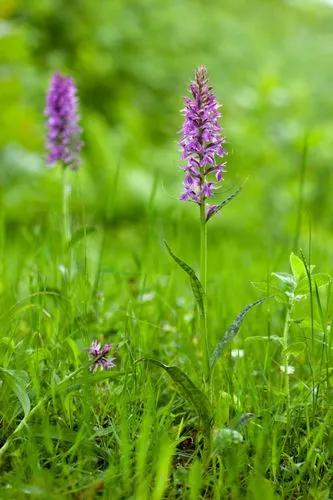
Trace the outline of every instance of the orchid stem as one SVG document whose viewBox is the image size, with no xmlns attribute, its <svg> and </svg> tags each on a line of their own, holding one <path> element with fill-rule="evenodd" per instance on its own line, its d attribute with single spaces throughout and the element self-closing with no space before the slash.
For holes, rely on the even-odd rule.
<svg viewBox="0 0 333 500">
<path fill-rule="evenodd" d="M 283 339 L 284 361 L 284 371 L 285 393 L 286 393 L 288 410 L 289 412 L 290 402 L 290 397 L 289 374 L 289 355 L 288 351 L 289 343 L 289 331 L 291 319 L 291 315 L 293 306 L 293 302 L 290 301 L 288 304 L 285 321 L 283 335 Z"/>
<path fill-rule="evenodd" d="M 209 344 L 208 340 L 207 319 L 207 301 L 206 297 L 207 279 L 207 234 L 206 215 L 206 211 L 205 200 L 202 200 L 200 207 L 200 278 L 203 289 L 204 295 L 203 297 L 204 309 L 201 320 L 202 328 L 202 347 L 204 363 L 204 370 L 205 378 L 208 382 L 210 378 L 209 353 Z"/>
<path fill-rule="evenodd" d="M 63 226 L 63 233 L 64 247 L 66 252 L 66 248 L 71 238 L 71 230 L 70 225 L 69 208 L 70 186 L 67 179 L 68 173 L 66 167 L 63 167 L 63 191 L 62 204 Z"/>
</svg>

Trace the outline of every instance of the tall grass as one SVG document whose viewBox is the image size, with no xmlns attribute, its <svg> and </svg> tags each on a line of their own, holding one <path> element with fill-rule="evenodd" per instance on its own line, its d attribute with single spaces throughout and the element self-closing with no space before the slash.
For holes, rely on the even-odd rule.
<svg viewBox="0 0 333 500">
<path fill-rule="evenodd" d="M 223 348 L 223 352 L 215 364 L 210 396 L 214 418 L 210 456 L 205 458 L 206 431 L 194 405 L 168 373 L 138 359 L 152 357 L 181 368 L 197 387 L 202 387 L 201 366 L 202 351 L 194 311 L 195 304 L 184 275 L 172 263 L 157 237 L 150 245 L 149 259 L 144 253 L 147 247 L 141 238 L 137 247 L 127 247 L 136 230 L 120 226 L 104 233 L 81 231 L 79 215 L 74 217 L 72 250 L 74 263 L 69 286 L 63 288 L 63 247 L 59 237 L 62 215 L 60 202 L 58 215 L 49 214 L 46 229 L 31 240 L 19 231 L 14 239 L 8 240 L 8 225 L 4 214 L 3 251 L 11 265 L 2 269 L 2 432 L 2 498 L 40 496 L 90 498 L 101 495 L 107 498 L 173 498 L 280 497 L 329 495 L 331 484 L 331 433 L 332 415 L 330 406 L 332 350 L 330 337 L 331 283 L 329 276 L 311 271 L 306 257 L 293 258 L 300 294 L 291 311 L 288 304 L 293 273 L 269 277 L 270 287 L 267 293 L 267 282 L 256 285 L 261 296 L 266 294 L 271 298 L 243 319 L 243 325 Z M 228 308 L 224 311 L 210 299 L 212 338 L 218 343 L 245 300 L 232 291 L 224 295 Z M 116 351 L 117 367 L 107 372 L 90 373 L 86 348 L 93 338 L 113 342 Z M 188 231 L 186 235 L 180 231 L 176 242 L 177 248 L 187 248 L 184 240 L 197 237 Z M 158 235 L 160 220 L 151 214 L 149 231 Z M 283 318 L 288 310 L 288 343 L 283 333 Z M 231 357 L 231 347 L 244 351 L 244 357 Z M 293 366 L 295 373 L 280 370 L 285 364 Z M 172 231 L 174 223 L 165 222 L 165 233 Z M 79 187 L 74 185 L 74 198 Z"/>
<path fill-rule="evenodd" d="M 332 498 L 332 381 L 332 274 L 330 176 L 331 163 L 330 32 L 331 11 L 324 7 L 284 2 L 281 9 L 261 2 L 210 2 L 210 9 L 187 1 L 165 5 L 165 21 L 159 18 L 151 1 L 125 4 L 102 3 L 98 12 L 92 3 L 64 4 L 60 22 L 56 4 L 23 6 L 23 16 L 9 13 L 15 6 L 5 2 L 9 15 L 2 39 L 6 61 L 1 144 L 10 143 L 1 154 L 0 231 L 0 427 L 0 498 L 221 499 Z M 203 349 L 199 302 L 190 285 L 199 274 L 200 238 L 196 211 L 175 201 L 181 181 L 176 169 L 177 155 L 174 134 L 180 124 L 176 112 L 188 73 L 206 54 L 218 93 L 224 96 L 226 127 L 230 141 L 230 179 L 226 181 L 221 197 L 227 201 L 239 180 L 251 174 L 245 189 L 223 214 L 209 223 L 209 258 L 200 275 L 207 284 L 206 306 L 209 313 L 209 345 Z M 74 65 L 82 93 L 86 149 L 83 168 L 69 177 L 72 188 L 70 203 L 63 196 L 61 170 L 45 171 L 41 165 L 42 119 L 40 115 L 46 60 L 51 64 L 69 61 Z M 94 339 L 112 344 L 117 366 L 109 371 L 91 373 L 87 348 Z M 172 260 L 172 254 L 193 266 L 190 273 Z M 203 375 L 205 357 L 211 359 L 209 384 Z M 20 67 L 12 71 L 9 56 L 13 53 Z M 170 243 L 171 256 L 162 241 Z M 53 47 L 56 38 L 62 46 Z"/>
</svg>

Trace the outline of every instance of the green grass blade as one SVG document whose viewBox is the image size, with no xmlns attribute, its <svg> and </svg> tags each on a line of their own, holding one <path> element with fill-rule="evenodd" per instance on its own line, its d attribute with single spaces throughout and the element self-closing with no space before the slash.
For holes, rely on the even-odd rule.
<svg viewBox="0 0 333 500">
<path fill-rule="evenodd" d="M 175 261 L 186 273 L 189 277 L 194 297 L 199 308 L 201 315 L 203 316 L 205 315 L 204 298 L 204 291 L 201 283 L 194 270 L 187 264 L 173 253 L 173 252 L 166 241 L 164 241 L 166 247 L 170 255 Z"/>
<path fill-rule="evenodd" d="M 70 240 L 68 243 L 68 247 L 72 247 L 73 246 L 78 242 L 83 239 L 87 236 L 97 231 L 97 227 L 95 226 L 89 226 L 85 227 L 81 227 L 75 231 Z"/>
<path fill-rule="evenodd" d="M 30 399 L 26 388 L 28 384 L 28 376 L 26 372 L 22 370 L 11 370 L 0 367 L 0 372 L 2 372 L 8 386 L 18 399 L 20 403 L 23 410 L 25 417 L 29 414 L 31 407 Z"/>
<path fill-rule="evenodd" d="M 218 343 L 211 357 L 210 364 L 211 369 L 218 358 L 223 352 L 225 347 L 235 336 L 238 332 L 244 318 L 251 309 L 257 305 L 262 303 L 267 299 L 260 299 L 248 305 L 241 311 L 232 324 L 228 328 L 223 336 Z"/>
<path fill-rule="evenodd" d="M 182 370 L 175 366 L 169 366 L 164 364 L 157 360 L 150 358 L 145 358 L 144 361 L 164 369 L 169 375 L 175 384 L 180 393 L 193 405 L 206 428 L 210 428 L 212 423 L 212 409 L 209 401 L 207 397 L 190 379 Z"/>
</svg>

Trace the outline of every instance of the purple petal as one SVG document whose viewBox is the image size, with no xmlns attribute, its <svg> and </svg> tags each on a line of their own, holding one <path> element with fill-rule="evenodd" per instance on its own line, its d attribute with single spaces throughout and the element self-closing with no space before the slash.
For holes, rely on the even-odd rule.
<svg viewBox="0 0 333 500">
<path fill-rule="evenodd" d="M 222 146 L 224 139 L 221 135 L 222 129 L 218 121 L 221 115 L 219 110 L 220 106 L 208 82 L 206 68 L 202 66 L 197 69 L 195 81 L 190 83 L 190 90 L 191 96 L 183 98 L 185 106 L 182 112 L 184 116 L 184 123 L 182 129 L 182 136 L 179 144 L 182 150 L 182 159 L 186 161 L 186 166 L 182 167 L 185 172 L 184 183 L 184 190 L 180 198 L 183 201 L 193 201 L 201 205 L 202 199 L 213 197 L 214 183 L 207 181 L 206 176 L 211 173 L 215 174 L 217 183 L 222 181 L 222 175 L 225 164 L 217 163 L 217 157 L 224 157 L 226 154 Z"/>
<path fill-rule="evenodd" d="M 52 78 L 46 102 L 45 114 L 47 118 L 47 123 L 48 133 L 46 146 L 49 152 L 48 159 L 49 164 L 59 160 L 63 161 L 64 165 L 74 169 L 78 166 L 80 160 L 79 155 L 82 145 L 79 137 L 81 130 L 78 124 L 79 117 L 78 114 L 78 100 L 76 94 L 76 88 L 72 79 L 56 72 Z"/>
</svg>

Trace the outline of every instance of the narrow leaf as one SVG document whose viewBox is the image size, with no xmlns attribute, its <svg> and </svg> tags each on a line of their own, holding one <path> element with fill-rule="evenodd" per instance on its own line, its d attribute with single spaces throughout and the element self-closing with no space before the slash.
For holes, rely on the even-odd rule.
<svg viewBox="0 0 333 500">
<path fill-rule="evenodd" d="M 277 286 L 275 286 L 270 283 L 268 285 L 267 281 L 260 281 L 258 282 L 251 282 L 251 285 L 258 291 L 274 297 L 275 298 L 279 297 L 278 298 L 284 302 L 285 300 L 285 292 L 284 292 Z"/>
<path fill-rule="evenodd" d="M 239 187 L 237 190 L 215 207 L 212 211 L 208 212 L 207 216 L 206 217 L 206 222 L 214 215 L 218 213 L 221 209 L 234 199 L 240 192 L 242 189 L 242 187 Z"/>
<path fill-rule="evenodd" d="M 317 274 L 313 274 L 310 278 L 311 279 L 313 284 L 319 288 L 328 285 L 331 279 L 329 274 L 321 273 L 315 273 Z M 310 292 L 310 285 L 308 277 L 305 277 L 300 280 L 298 285 L 296 288 L 295 293 L 300 294 L 304 293 L 307 294 Z"/>
<path fill-rule="evenodd" d="M 62 298 L 62 293 L 59 288 L 53 287 L 47 287 L 49 286 L 41 288 L 38 290 L 38 294 L 42 296 L 44 295 L 51 298 L 52 299 L 57 300 L 61 300 Z"/>
<path fill-rule="evenodd" d="M 67 391 L 73 392 L 83 388 L 83 387 L 95 384 L 108 379 L 116 379 L 124 375 L 120 372 L 115 372 L 111 370 L 107 371 L 97 372 L 93 374 L 87 371 L 86 373 L 79 377 L 75 380 L 70 379 L 60 382 L 54 389 L 57 394 L 61 392 Z"/>
<path fill-rule="evenodd" d="M 168 251 L 171 256 L 175 261 L 186 273 L 189 277 L 194 297 L 199 308 L 201 315 L 203 316 L 205 315 L 204 300 L 204 291 L 200 281 L 195 272 L 191 267 L 174 254 L 166 241 L 163 241 Z"/>
<path fill-rule="evenodd" d="M 293 275 L 297 283 L 301 280 L 300 279 L 306 276 L 306 270 L 303 261 L 296 255 L 292 252 L 290 255 L 290 266 L 292 270 Z"/>
<path fill-rule="evenodd" d="M 284 355 L 289 357 L 292 356 L 297 358 L 298 356 L 303 355 L 303 354 L 306 350 L 306 343 L 304 342 L 295 342 L 291 344 L 289 344 L 287 349 L 283 349 L 283 351 L 282 351 Z"/>
<path fill-rule="evenodd" d="M 164 364 L 157 360 L 149 358 L 145 358 L 144 361 L 155 365 L 165 370 L 176 385 L 179 391 L 195 408 L 205 427 L 209 428 L 212 423 L 212 410 L 210 402 L 206 396 L 189 378 L 182 370 L 175 366 L 169 366 Z"/>
<path fill-rule="evenodd" d="M 72 237 L 68 244 L 68 247 L 70 247 L 77 243 L 79 241 L 97 230 L 97 226 L 89 226 L 85 227 L 82 227 L 76 230 L 72 236 Z"/>
<path fill-rule="evenodd" d="M 257 305 L 262 303 L 267 299 L 260 299 L 255 302 L 248 305 L 243 309 L 226 331 L 225 333 L 218 343 L 211 357 L 210 364 L 211 369 L 218 358 L 223 352 L 225 347 L 235 336 L 238 332 L 240 328 L 242 322 L 244 318 L 251 309 Z"/>
<path fill-rule="evenodd" d="M 78 432 L 63 428 L 59 425 L 48 424 L 47 426 L 36 425 L 30 426 L 30 430 L 32 431 L 33 435 L 39 437 L 43 437 L 47 436 L 47 438 L 52 439 L 59 441 L 63 441 L 73 443 L 77 440 Z M 91 438 L 93 438 L 93 434 Z"/>
<path fill-rule="evenodd" d="M 273 272 L 272 275 L 278 279 L 283 283 L 293 288 L 294 287 L 296 286 L 296 281 L 293 275 L 288 273 L 278 272 Z"/>
<path fill-rule="evenodd" d="M 271 335 L 269 336 L 252 336 L 245 339 L 245 342 L 261 341 L 270 342 L 275 342 L 281 345 L 283 345 L 283 338 L 277 335 Z"/>
<path fill-rule="evenodd" d="M 28 376 L 26 372 L 22 370 L 11 370 L 3 368 L 0 368 L 0 372 L 2 372 L 7 383 L 9 387 L 16 396 L 20 403 L 22 407 L 25 417 L 29 414 L 31 406 L 29 396 L 27 392 L 26 388 L 28 384 Z"/>
</svg>

